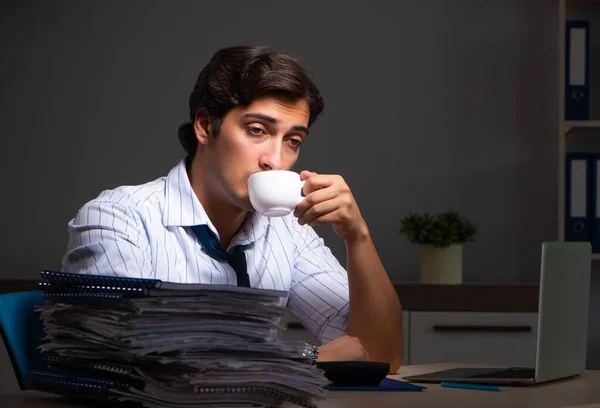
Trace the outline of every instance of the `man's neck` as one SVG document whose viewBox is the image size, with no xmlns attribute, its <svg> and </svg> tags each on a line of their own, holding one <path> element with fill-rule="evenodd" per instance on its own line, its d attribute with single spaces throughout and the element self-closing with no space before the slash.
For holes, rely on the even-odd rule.
<svg viewBox="0 0 600 408">
<path fill-rule="evenodd" d="M 241 209 L 225 199 L 218 187 L 211 185 L 209 180 L 201 167 L 193 160 L 190 166 L 188 166 L 188 176 L 193 190 L 219 235 L 219 240 L 222 247 L 227 249 L 232 239 L 241 227 L 247 215 L 247 211 Z"/>
</svg>

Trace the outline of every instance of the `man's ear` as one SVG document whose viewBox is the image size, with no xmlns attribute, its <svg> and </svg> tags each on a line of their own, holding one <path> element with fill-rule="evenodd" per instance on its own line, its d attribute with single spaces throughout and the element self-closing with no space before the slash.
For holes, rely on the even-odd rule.
<svg viewBox="0 0 600 408">
<path fill-rule="evenodd" d="M 210 122 L 210 117 L 208 112 L 205 108 L 201 108 L 196 112 L 194 124 L 194 130 L 199 144 L 204 145 L 208 143 L 210 135 L 212 130 L 212 126 Z"/>
</svg>

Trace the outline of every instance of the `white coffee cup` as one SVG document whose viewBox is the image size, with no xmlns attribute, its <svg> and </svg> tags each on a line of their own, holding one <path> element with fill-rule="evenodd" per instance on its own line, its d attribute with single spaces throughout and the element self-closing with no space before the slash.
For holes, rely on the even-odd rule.
<svg viewBox="0 0 600 408">
<path fill-rule="evenodd" d="M 249 197 L 252 205 L 256 211 L 265 216 L 270 217 L 280 217 L 290 214 L 295 208 L 299 202 L 303 200 L 302 189 L 304 185 L 304 181 L 300 179 L 300 175 L 296 172 L 284 170 L 268 170 L 255 173 L 250 176 L 248 182 Z"/>
</svg>

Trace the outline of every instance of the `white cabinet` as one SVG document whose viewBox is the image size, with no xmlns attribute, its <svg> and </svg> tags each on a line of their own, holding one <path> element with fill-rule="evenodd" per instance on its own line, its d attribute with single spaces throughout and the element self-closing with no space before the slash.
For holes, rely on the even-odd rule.
<svg viewBox="0 0 600 408">
<path fill-rule="evenodd" d="M 404 310 L 403 317 L 404 354 L 402 365 L 450 362 L 459 363 L 488 364 L 506 366 L 521 366 L 534 367 L 537 333 L 537 313 L 497 312 L 449 312 L 439 311 L 429 312 Z M 280 331 L 280 338 L 286 341 L 301 340 L 317 345 L 315 339 L 288 310 L 281 324 L 288 329 Z"/>
<path fill-rule="evenodd" d="M 458 363 L 493 364 L 505 366 L 535 366 L 535 356 L 537 332 L 537 313 L 461 312 L 410 312 L 409 337 L 409 364 L 419 364 L 449 362 Z"/>
</svg>

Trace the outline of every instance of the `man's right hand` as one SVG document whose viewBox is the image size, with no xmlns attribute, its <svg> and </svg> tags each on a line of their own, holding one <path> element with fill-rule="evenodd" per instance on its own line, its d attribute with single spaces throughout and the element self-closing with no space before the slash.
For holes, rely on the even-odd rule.
<svg viewBox="0 0 600 408">
<path fill-rule="evenodd" d="M 368 353 L 361 343 L 360 340 L 356 337 L 345 335 L 319 347 L 319 352 L 317 362 L 332 361 L 368 361 L 369 357 Z"/>
</svg>

